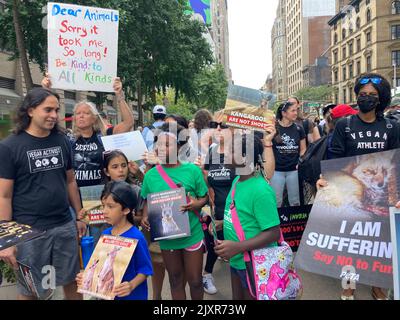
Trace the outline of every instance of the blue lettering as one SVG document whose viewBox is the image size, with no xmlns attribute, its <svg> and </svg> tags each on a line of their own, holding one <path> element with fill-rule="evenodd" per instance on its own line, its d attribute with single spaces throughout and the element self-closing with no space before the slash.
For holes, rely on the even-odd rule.
<svg viewBox="0 0 400 320">
<path fill-rule="evenodd" d="M 52 15 L 55 16 L 59 14 L 63 15 L 68 15 L 72 16 L 77 17 L 78 13 L 83 11 L 80 9 L 75 10 L 70 8 L 69 9 L 65 8 L 61 8 L 60 5 L 56 4 L 54 4 L 52 10 Z"/>
</svg>

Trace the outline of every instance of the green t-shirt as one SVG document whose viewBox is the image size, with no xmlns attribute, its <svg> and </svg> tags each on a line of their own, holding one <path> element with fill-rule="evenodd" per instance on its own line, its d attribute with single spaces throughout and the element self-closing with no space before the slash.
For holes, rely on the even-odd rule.
<svg viewBox="0 0 400 320">
<path fill-rule="evenodd" d="M 200 198 L 205 196 L 208 192 L 208 188 L 204 180 L 202 170 L 192 163 L 184 163 L 179 166 L 174 168 L 169 168 L 163 167 L 168 175 L 176 184 L 180 184 L 185 188 L 186 194 L 188 193 L 195 198 Z M 159 241 L 161 250 L 170 250 L 183 249 L 192 246 L 200 241 L 205 237 L 198 217 L 194 212 L 189 211 L 189 220 L 191 231 L 191 236 L 177 239 Z M 141 192 L 141 196 L 146 199 L 148 194 L 170 190 L 171 189 L 160 175 L 155 167 L 146 173 L 143 183 Z"/>
<path fill-rule="evenodd" d="M 279 225 L 280 223 L 277 207 L 275 193 L 271 187 L 262 176 L 254 177 L 242 182 L 237 183 L 235 195 L 235 200 L 236 210 L 241 224 L 245 234 L 246 239 L 254 238 L 262 232 L 268 229 Z M 237 235 L 232 223 L 232 219 L 230 210 L 230 206 L 232 202 L 231 193 L 232 189 L 227 197 L 224 216 L 224 239 L 232 241 L 239 242 Z M 230 266 L 236 269 L 246 270 L 243 254 L 238 254 L 230 259 Z M 237 177 L 234 181 L 233 185 L 237 182 L 240 177 Z"/>
</svg>

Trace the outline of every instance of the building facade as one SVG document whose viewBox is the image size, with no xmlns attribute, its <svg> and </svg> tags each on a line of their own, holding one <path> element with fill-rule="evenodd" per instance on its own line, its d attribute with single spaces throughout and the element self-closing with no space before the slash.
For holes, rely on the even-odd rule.
<svg viewBox="0 0 400 320">
<path fill-rule="evenodd" d="M 341 1 L 337 6 L 339 10 L 334 18 L 330 20 L 332 48 L 331 52 L 332 66 L 332 81 L 335 88 L 334 102 L 339 103 L 355 103 L 354 84 L 357 77 L 364 73 L 372 72 L 381 74 L 395 86 L 400 87 L 399 73 L 400 75 L 400 0 L 354 0 L 352 1 Z"/>
<path fill-rule="evenodd" d="M 211 33 L 215 46 L 215 57 L 218 63 L 223 64 L 227 80 L 232 83 L 232 73 L 230 68 L 229 49 L 229 38 L 228 15 L 228 7 L 227 0 L 212 0 L 211 3 Z"/>
<path fill-rule="evenodd" d="M 275 91 L 279 97 L 284 99 L 310 84 L 310 70 L 314 69 L 315 61 L 320 58 L 326 56 L 330 56 L 329 52 L 331 34 L 328 22 L 335 14 L 335 0 L 283 0 L 279 2 L 279 7 L 272 34 L 272 40 L 273 62 L 275 85 Z M 279 47 L 283 46 L 285 51 L 283 55 L 286 57 L 286 63 L 281 64 L 284 71 L 280 72 L 279 55 Z M 279 26 L 280 16 L 283 20 L 285 31 L 280 33 Z M 276 74 L 281 74 L 287 80 L 279 84 L 279 77 L 275 78 Z M 283 37 L 282 44 L 277 40 Z M 282 93 L 280 96 L 279 89 Z"/>
<path fill-rule="evenodd" d="M 286 8 L 285 4 L 286 0 L 279 0 L 276 19 L 275 18 L 274 24 L 271 35 L 272 51 L 273 69 L 272 82 L 273 80 L 272 90 L 276 95 L 278 101 L 282 101 L 286 99 L 288 94 L 287 91 L 287 68 L 286 45 L 286 16 L 285 12 Z"/>
</svg>

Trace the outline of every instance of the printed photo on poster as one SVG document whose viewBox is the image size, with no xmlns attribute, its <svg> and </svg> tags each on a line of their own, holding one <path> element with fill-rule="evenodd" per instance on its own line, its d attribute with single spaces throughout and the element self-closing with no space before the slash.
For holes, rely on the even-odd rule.
<svg viewBox="0 0 400 320">
<path fill-rule="evenodd" d="M 48 71 L 51 77 L 52 87 L 58 89 L 109 92 L 113 92 L 113 82 L 117 72 L 118 44 L 119 12 L 115 10 L 60 3 L 49 2 L 47 7 L 48 13 Z"/>
<path fill-rule="evenodd" d="M 85 269 L 83 276 L 83 281 L 82 286 L 77 289 L 79 293 L 91 295 L 91 296 L 107 300 L 112 300 L 116 297 L 113 293 L 113 288 L 121 283 L 122 279 L 135 251 L 138 240 L 121 237 L 106 235 L 102 235 Z"/>
<path fill-rule="evenodd" d="M 392 257 L 393 265 L 393 276 L 394 300 L 400 300 L 400 268 L 399 270 L 400 262 L 400 251 L 399 253 L 400 247 L 400 210 L 394 207 L 390 207 L 390 217 L 391 235 L 393 255 Z"/>
<path fill-rule="evenodd" d="M 45 233 L 45 231 L 37 230 L 27 225 L 22 224 L 12 221 L 11 222 L 7 221 L 0 221 L 0 250 L 2 250 L 26 241 L 32 240 L 41 236 Z"/>
<path fill-rule="evenodd" d="M 149 194 L 147 199 L 148 207 L 148 213 L 150 226 L 151 238 L 152 241 L 156 241 L 181 238 L 190 236 L 191 235 L 188 212 L 181 212 L 180 207 L 186 204 L 186 194 L 184 188 L 180 188 L 162 192 Z"/>
<path fill-rule="evenodd" d="M 25 289 L 34 297 L 37 299 L 40 299 L 36 285 L 31 271 L 31 267 L 28 266 L 24 264 L 19 261 L 17 261 L 18 266 L 18 270 L 16 273 L 20 283 L 24 285 Z"/>
<path fill-rule="evenodd" d="M 102 205 L 100 197 L 102 192 L 104 188 L 104 185 L 97 185 L 95 186 L 81 187 L 80 190 L 83 207 L 86 211 L 86 215 L 84 216 L 83 220 L 90 225 L 94 225 L 99 224 L 106 223 L 104 216 L 103 210 L 102 209 Z"/>
<path fill-rule="evenodd" d="M 392 246 L 390 234 L 389 207 L 394 206 L 400 198 L 399 193 L 400 153 L 399 149 L 366 155 L 325 161 L 321 163 L 322 173 L 329 185 L 318 192 L 296 256 L 296 266 L 304 270 L 336 278 L 349 277 L 348 267 L 352 267 L 352 277 L 356 282 L 383 288 L 389 288 L 393 287 L 392 274 Z"/>
</svg>

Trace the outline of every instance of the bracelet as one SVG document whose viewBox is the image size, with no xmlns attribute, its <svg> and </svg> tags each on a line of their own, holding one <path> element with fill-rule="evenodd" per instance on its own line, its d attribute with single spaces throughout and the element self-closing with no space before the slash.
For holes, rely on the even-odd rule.
<svg viewBox="0 0 400 320">
<path fill-rule="evenodd" d="M 264 144 L 264 147 L 267 148 L 272 148 L 273 146 L 273 144 L 267 145 Z"/>
</svg>

